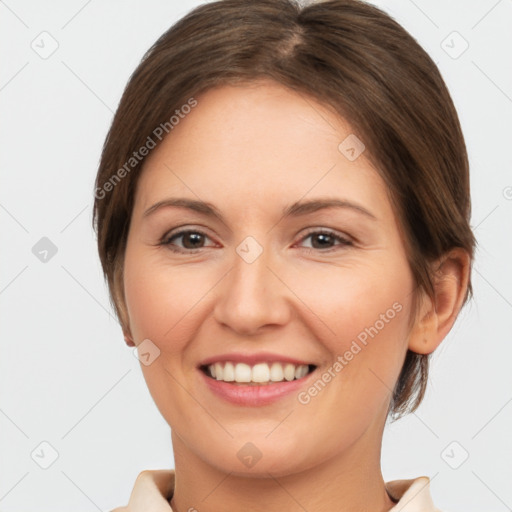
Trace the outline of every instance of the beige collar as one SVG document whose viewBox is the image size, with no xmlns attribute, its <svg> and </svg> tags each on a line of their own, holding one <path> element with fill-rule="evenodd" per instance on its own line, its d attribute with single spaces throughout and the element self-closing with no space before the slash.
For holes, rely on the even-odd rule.
<svg viewBox="0 0 512 512">
<path fill-rule="evenodd" d="M 173 512 L 168 502 L 172 494 L 174 487 L 175 475 L 174 470 L 147 470 L 140 473 L 137 478 L 131 494 L 128 506 L 115 509 L 111 512 L 146 512 L 150 510 L 154 512 Z M 422 476 L 415 479 L 390 481 L 386 483 L 387 492 L 395 499 L 400 501 L 388 512 L 440 512 L 433 504 L 430 493 L 430 481 L 428 477 Z"/>
</svg>

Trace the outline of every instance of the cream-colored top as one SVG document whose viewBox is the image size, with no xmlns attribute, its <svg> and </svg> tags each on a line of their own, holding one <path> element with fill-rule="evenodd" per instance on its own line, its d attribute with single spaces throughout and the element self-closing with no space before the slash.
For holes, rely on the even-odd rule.
<svg viewBox="0 0 512 512">
<path fill-rule="evenodd" d="M 169 502 L 173 492 L 175 476 L 174 470 L 145 470 L 138 475 L 127 506 L 114 509 L 112 512 L 173 512 Z M 390 481 L 385 484 L 389 495 L 399 502 L 388 512 L 442 512 L 433 505 L 430 493 L 430 479 L 424 475 L 415 479 Z"/>
</svg>

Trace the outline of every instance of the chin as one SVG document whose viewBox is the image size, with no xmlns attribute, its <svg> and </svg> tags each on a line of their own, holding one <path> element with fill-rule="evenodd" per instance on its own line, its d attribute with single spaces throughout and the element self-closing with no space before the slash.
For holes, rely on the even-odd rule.
<svg viewBox="0 0 512 512">
<path fill-rule="evenodd" d="M 207 464 L 211 465 L 221 472 L 245 478 L 267 478 L 271 476 L 280 477 L 300 472 L 314 465 L 314 461 L 305 459 L 306 451 L 304 443 L 293 443 L 288 439 L 288 444 L 281 444 L 279 439 L 271 440 L 261 436 L 261 441 L 257 440 L 259 436 L 253 436 L 254 442 L 231 440 L 229 444 L 215 450 L 222 453 L 212 453 L 211 447 L 207 454 L 199 454 Z M 243 439 L 251 439 L 245 435 Z M 302 446 L 299 451 L 296 446 Z"/>
</svg>

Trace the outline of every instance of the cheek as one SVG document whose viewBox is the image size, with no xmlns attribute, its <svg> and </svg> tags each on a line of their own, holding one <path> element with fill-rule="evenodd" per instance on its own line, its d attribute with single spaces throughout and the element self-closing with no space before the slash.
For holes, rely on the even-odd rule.
<svg viewBox="0 0 512 512">
<path fill-rule="evenodd" d="M 171 267 L 159 258 L 137 250 L 130 251 L 127 247 L 124 272 L 124 284 L 126 303 L 132 329 L 132 334 L 136 337 L 136 341 L 148 338 L 159 344 L 161 349 L 177 349 L 179 345 L 179 340 L 184 338 L 192 327 L 191 322 L 194 316 L 194 309 L 209 290 L 208 282 L 205 278 L 204 273 L 191 272 L 183 267 L 177 266 Z M 164 340 L 173 340 L 172 344 L 164 344 Z"/>
<path fill-rule="evenodd" d="M 316 289 L 303 289 L 304 294 L 312 301 L 310 306 L 313 313 L 309 327 L 328 351 L 332 366 L 338 360 L 338 365 L 330 370 L 336 377 L 325 376 L 332 385 L 332 397 L 333 403 L 340 398 L 348 406 L 373 409 L 388 396 L 398 376 L 407 347 L 407 331 L 410 308 L 412 277 L 399 262 L 387 262 L 381 260 L 379 265 L 331 271 L 328 279 L 324 277 L 315 280 Z"/>
<path fill-rule="evenodd" d="M 195 331 L 201 323 L 197 316 L 200 309 L 200 301 L 208 289 L 204 277 L 178 266 L 171 267 L 162 260 L 160 254 L 151 253 L 145 248 L 132 247 L 128 245 L 125 258 L 124 277 L 125 295 L 131 330 L 136 344 L 147 338 L 158 347 L 160 354 L 151 364 L 141 366 L 146 383 L 156 405 L 169 424 L 177 418 L 186 418 L 190 407 L 190 397 L 179 383 L 185 382 L 186 377 L 183 373 L 183 361 L 187 345 L 194 336 Z"/>
<path fill-rule="evenodd" d="M 380 264 L 353 266 L 345 268 L 331 268 L 324 272 L 312 275 L 305 272 L 296 278 L 297 295 L 305 297 L 313 317 L 322 320 L 325 327 L 322 341 L 329 344 L 333 352 L 348 349 L 347 342 L 358 339 L 362 344 L 382 333 L 381 338 L 386 338 L 385 333 L 401 331 L 407 317 L 406 313 L 410 299 L 411 276 L 396 264 L 386 265 L 381 259 Z"/>
</svg>

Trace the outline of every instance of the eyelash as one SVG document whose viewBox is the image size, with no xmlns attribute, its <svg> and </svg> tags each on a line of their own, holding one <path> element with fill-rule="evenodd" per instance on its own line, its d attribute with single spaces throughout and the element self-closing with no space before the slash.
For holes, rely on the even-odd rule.
<svg viewBox="0 0 512 512">
<path fill-rule="evenodd" d="M 159 245 L 168 247 L 172 252 L 184 254 L 194 254 L 205 248 L 204 247 L 196 249 L 183 249 L 181 248 L 177 249 L 172 246 L 171 240 L 178 238 L 191 233 L 198 234 L 203 236 L 209 238 L 207 234 L 200 230 L 194 230 L 186 229 L 188 230 L 183 230 L 167 235 L 160 241 Z M 323 229 L 317 229 L 319 230 L 310 231 L 299 240 L 303 241 L 313 235 L 317 235 L 322 234 L 331 236 L 335 241 L 339 241 L 340 245 L 323 250 L 323 249 L 315 249 L 318 251 L 322 253 L 329 253 L 336 250 L 336 247 L 350 246 L 354 245 L 351 241 L 339 235 L 334 231 Z M 308 247 L 305 249 L 316 250 Z"/>
</svg>

